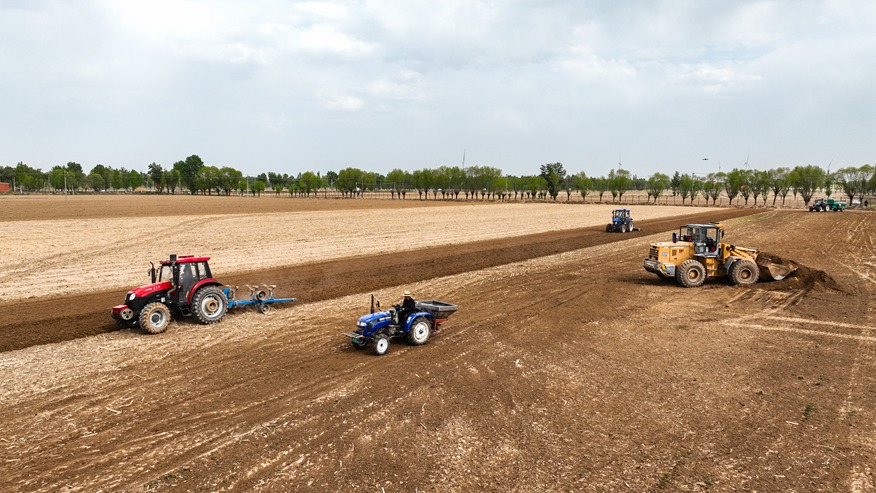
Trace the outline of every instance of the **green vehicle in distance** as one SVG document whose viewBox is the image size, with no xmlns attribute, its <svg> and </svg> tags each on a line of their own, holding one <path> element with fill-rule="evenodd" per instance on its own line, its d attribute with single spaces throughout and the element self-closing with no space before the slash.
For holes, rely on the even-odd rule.
<svg viewBox="0 0 876 493">
<path fill-rule="evenodd" d="M 815 200 L 813 204 L 809 208 L 809 212 L 824 212 L 828 211 L 841 212 L 845 210 L 848 205 L 844 202 L 836 201 L 835 199 L 831 198 L 826 199 L 820 198 Z"/>
</svg>

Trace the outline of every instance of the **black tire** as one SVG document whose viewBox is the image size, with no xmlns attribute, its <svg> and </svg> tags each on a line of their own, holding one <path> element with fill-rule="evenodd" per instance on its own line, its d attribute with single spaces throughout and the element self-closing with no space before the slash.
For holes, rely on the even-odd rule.
<svg viewBox="0 0 876 493">
<path fill-rule="evenodd" d="M 749 260 L 737 260 L 730 268 L 729 275 L 731 282 L 735 285 L 750 285 L 756 283 L 759 277 L 759 269 L 755 263 Z"/>
<path fill-rule="evenodd" d="M 364 349 L 368 345 L 368 341 L 364 338 L 351 338 L 351 343 L 354 348 L 358 350 Z"/>
<path fill-rule="evenodd" d="M 374 338 L 373 343 L 373 351 L 375 355 L 380 356 L 384 355 L 389 351 L 390 345 L 389 338 L 384 335 L 381 335 Z"/>
<path fill-rule="evenodd" d="M 696 260 L 691 259 L 682 263 L 676 270 L 676 279 L 679 284 L 688 288 L 699 287 L 704 283 L 706 274 L 704 266 Z"/>
<path fill-rule="evenodd" d="M 171 316 L 169 308 L 161 302 L 154 302 L 146 305 L 139 314 L 139 323 L 143 330 L 151 334 L 158 334 L 163 332 L 167 329 Z"/>
<path fill-rule="evenodd" d="M 606 228 L 606 232 L 612 232 L 614 231 L 614 227 L 613 224 L 607 224 Z"/>
<path fill-rule="evenodd" d="M 217 286 L 207 286 L 199 289 L 194 296 L 192 304 L 192 312 L 201 324 L 212 324 L 220 322 L 225 315 L 227 308 L 227 299 L 223 291 Z"/>
<path fill-rule="evenodd" d="M 409 343 L 413 345 L 422 345 L 426 343 L 431 335 L 432 325 L 431 321 L 422 316 L 417 318 L 412 322 L 410 330 L 407 335 Z"/>
</svg>

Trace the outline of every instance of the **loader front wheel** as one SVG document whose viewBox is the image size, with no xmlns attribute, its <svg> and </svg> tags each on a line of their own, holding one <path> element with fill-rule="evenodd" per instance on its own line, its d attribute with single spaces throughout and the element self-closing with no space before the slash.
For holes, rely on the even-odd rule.
<svg viewBox="0 0 876 493">
<path fill-rule="evenodd" d="M 141 312 L 139 318 L 139 324 L 147 333 L 156 334 L 164 332 L 167 327 L 171 317 L 170 311 L 168 307 L 162 303 L 158 302 L 153 302 L 145 306 Z"/>
<path fill-rule="evenodd" d="M 373 347 L 374 355 L 381 356 L 385 354 L 389 351 L 390 345 L 389 338 L 384 335 L 380 335 L 382 336 L 377 336 L 374 340 Z"/>
<path fill-rule="evenodd" d="M 682 263 L 676 271 L 676 279 L 679 284 L 685 287 L 691 288 L 700 286 L 704 283 L 706 274 L 704 266 L 698 261 L 691 259 Z"/>
<path fill-rule="evenodd" d="M 419 317 L 412 322 L 410 330 L 408 333 L 408 341 L 413 345 L 424 345 L 428 340 L 431 333 L 431 322 L 425 317 Z"/>
<path fill-rule="evenodd" d="M 192 305 L 192 311 L 200 323 L 205 324 L 213 324 L 221 321 L 226 312 L 228 303 L 225 295 L 219 287 L 215 286 L 207 286 L 198 290 L 194 297 Z"/>
<path fill-rule="evenodd" d="M 736 285 L 750 285 L 756 283 L 759 277 L 759 270 L 756 264 L 749 260 L 738 260 L 730 267 L 729 276 L 732 283 Z"/>
</svg>

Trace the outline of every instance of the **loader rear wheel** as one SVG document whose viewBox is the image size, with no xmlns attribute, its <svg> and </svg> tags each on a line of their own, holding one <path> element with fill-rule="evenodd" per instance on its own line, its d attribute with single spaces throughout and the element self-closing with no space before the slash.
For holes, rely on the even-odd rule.
<svg viewBox="0 0 876 493">
<path fill-rule="evenodd" d="M 431 333 L 431 322 L 425 317 L 418 317 L 412 322 L 410 330 L 408 333 L 408 341 L 413 345 L 424 345 L 428 340 Z"/>
<path fill-rule="evenodd" d="M 676 279 L 678 283 L 685 287 L 691 288 L 701 286 L 705 280 L 705 269 L 701 263 L 692 259 L 684 262 L 676 269 Z"/>
<path fill-rule="evenodd" d="M 390 345 L 389 338 L 384 335 L 374 337 L 373 347 L 374 355 L 381 356 L 387 353 L 389 350 Z"/>
<path fill-rule="evenodd" d="M 201 324 L 213 324 L 221 321 L 226 312 L 228 303 L 224 293 L 218 286 L 207 286 L 198 290 L 194 297 L 192 305 L 192 311 Z"/>
<path fill-rule="evenodd" d="M 147 333 L 156 334 L 164 332 L 167 327 L 171 317 L 170 311 L 168 307 L 162 303 L 158 302 L 154 302 L 146 305 L 140 313 L 139 320 L 139 324 Z"/>
<path fill-rule="evenodd" d="M 729 276 L 733 284 L 738 285 L 748 285 L 756 283 L 759 277 L 759 270 L 756 264 L 749 260 L 739 260 L 732 265 L 729 272 Z"/>
</svg>

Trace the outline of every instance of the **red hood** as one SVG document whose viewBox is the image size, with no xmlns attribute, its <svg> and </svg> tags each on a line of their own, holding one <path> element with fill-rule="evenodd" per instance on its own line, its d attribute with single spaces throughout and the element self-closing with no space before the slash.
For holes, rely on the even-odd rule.
<svg viewBox="0 0 876 493">
<path fill-rule="evenodd" d="M 142 297 L 147 296 L 158 291 L 167 291 L 171 289 L 172 285 L 170 281 L 164 281 L 156 283 L 150 284 L 137 287 L 129 291 L 129 293 L 133 293 L 138 298 Z"/>
</svg>

